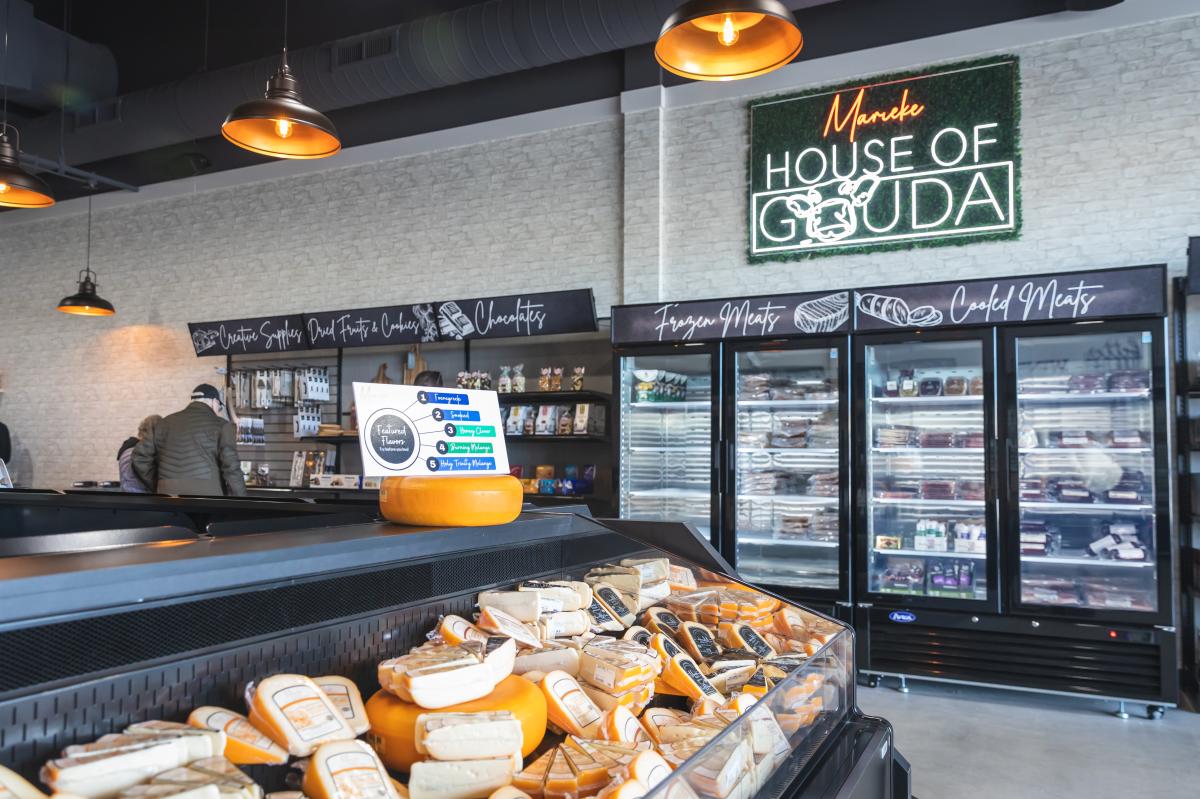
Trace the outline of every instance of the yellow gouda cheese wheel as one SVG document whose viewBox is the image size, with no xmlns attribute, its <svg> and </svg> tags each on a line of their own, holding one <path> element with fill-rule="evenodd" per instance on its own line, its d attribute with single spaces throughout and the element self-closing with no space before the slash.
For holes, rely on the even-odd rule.
<svg viewBox="0 0 1200 799">
<path fill-rule="evenodd" d="M 510 475 L 450 477 L 411 476 L 383 478 L 380 490 L 380 508 L 384 517 L 396 523 L 423 526 L 481 526 L 506 524 L 515 520 L 520 513 L 523 497 L 520 481 Z"/>
<path fill-rule="evenodd" d="M 406 702 L 385 691 L 379 691 L 367 701 L 366 710 L 372 728 L 368 738 L 386 765 L 393 770 L 408 771 L 411 764 L 425 758 L 416 751 L 414 740 L 417 716 L 430 711 L 415 704 Z M 521 724 L 523 736 L 522 756 L 527 756 L 537 748 L 546 732 L 547 708 L 545 697 L 537 686 L 517 675 L 511 675 L 498 684 L 491 694 L 479 699 L 443 708 L 438 711 L 466 713 L 509 710 Z"/>
</svg>

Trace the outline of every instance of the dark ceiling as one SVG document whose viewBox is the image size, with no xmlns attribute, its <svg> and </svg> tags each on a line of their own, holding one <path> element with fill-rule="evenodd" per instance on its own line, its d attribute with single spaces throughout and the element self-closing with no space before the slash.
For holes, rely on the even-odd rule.
<svg viewBox="0 0 1200 799">
<path fill-rule="evenodd" d="M 32 0 L 36 18 L 85 40 L 107 46 L 115 57 L 119 94 L 143 90 L 276 54 L 282 45 L 282 0 Z M 649 44 L 330 111 L 347 147 L 613 96 L 624 90 L 658 83 L 669 85 L 684 82 L 657 69 Z M 1068 0 L 822 0 L 789 0 L 791 7 L 807 6 L 796 12 L 807 43 L 798 61 L 817 58 L 1060 11 Z M 291 0 L 287 41 L 292 51 L 474 5 L 471 0 Z M 214 128 L 213 135 L 75 166 L 138 185 L 259 163 L 264 159 L 227 144 Z M 60 199 L 83 195 L 87 187 L 53 175 L 47 176 Z M 41 113 L 28 108 L 16 108 L 27 124 Z"/>
</svg>

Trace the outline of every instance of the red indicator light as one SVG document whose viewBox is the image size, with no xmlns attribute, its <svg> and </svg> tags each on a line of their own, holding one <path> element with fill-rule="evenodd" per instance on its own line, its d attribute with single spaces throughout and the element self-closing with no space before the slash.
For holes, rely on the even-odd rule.
<svg viewBox="0 0 1200 799">
<path fill-rule="evenodd" d="M 1114 630 L 1109 630 L 1108 632 L 1108 636 L 1113 639 L 1117 638 L 1117 632 Z"/>
</svg>

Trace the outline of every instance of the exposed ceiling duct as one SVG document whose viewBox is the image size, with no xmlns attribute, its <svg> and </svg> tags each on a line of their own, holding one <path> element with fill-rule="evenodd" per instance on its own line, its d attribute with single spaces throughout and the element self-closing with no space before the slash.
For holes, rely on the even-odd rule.
<svg viewBox="0 0 1200 799">
<path fill-rule="evenodd" d="M 8 5 L 9 51 L 4 80 L 8 85 L 9 102 L 38 110 L 49 111 L 59 107 L 64 79 L 69 89 L 67 106 L 86 105 L 113 95 L 117 89 L 117 69 L 115 59 L 107 47 L 86 42 L 35 18 L 32 5 L 24 0 L 3 0 L 0 4 L 0 20 L 4 14 L 4 2 Z"/>
<path fill-rule="evenodd" d="M 289 51 L 288 61 L 301 82 L 304 102 L 325 112 L 639 46 L 655 41 L 663 22 L 679 0 L 490 0 L 478 4 L 326 44 Z M 265 82 L 278 66 L 278 55 L 205 73 L 173 83 L 123 95 L 82 113 L 68 113 L 64 151 L 68 164 L 89 163 L 216 135 L 228 111 L 237 104 L 262 95 Z M 48 157 L 58 155 L 59 115 L 52 114 L 26 124 L 22 139 L 24 150 Z M 788 0 L 793 9 L 825 3 L 832 0 Z"/>
</svg>

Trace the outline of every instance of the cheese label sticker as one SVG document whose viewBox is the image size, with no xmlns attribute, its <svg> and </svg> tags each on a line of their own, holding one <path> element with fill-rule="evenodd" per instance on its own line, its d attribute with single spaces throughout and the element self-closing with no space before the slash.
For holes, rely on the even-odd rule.
<svg viewBox="0 0 1200 799">
<path fill-rule="evenodd" d="M 593 598 L 592 602 L 587 611 L 591 617 L 594 624 L 601 627 L 607 624 L 614 623 L 616 621 L 606 608 L 601 605 L 598 599 Z"/>
<path fill-rule="evenodd" d="M 703 693 L 714 696 L 719 695 L 719 692 L 699 670 L 695 663 L 689 658 L 680 658 L 678 664 L 684 672 L 699 688 Z"/>
<path fill-rule="evenodd" d="M 489 391 L 354 382 L 353 388 L 360 428 L 359 443 L 365 477 L 424 475 L 446 476 L 509 474 L 503 424 L 496 393 Z"/>
<path fill-rule="evenodd" d="M 219 711 L 213 713 L 204 719 L 205 726 L 214 730 L 222 730 L 227 736 L 263 749 L 269 748 L 273 745 L 272 741 L 244 718 L 231 712 L 225 711 Z"/>
<path fill-rule="evenodd" d="M 619 615 L 624 616 L 633 615 L 618 595 L 614 589 L 607 587 L 602 587 L 597 589 L 597 593 L 606 605 Z"/>
<path fill-rule="evenodd" d="M 616 682 L 617 670 L 606 664 L 598 664 L 594 669 L 593 678 L 598 682 L 600 687 L 610 690 L 614 690 Z"/>
<path fill-rule="evenodd" d="M 325 764 L 335 788 L 337 799 L 385 799 L 394 796 L 374 757 L 364 752 L 347 752 L 334 755 L 325 760 Z"/>
<path fill-rule="evenodd" d="M 345 729 L 343 721 L 330 712 L 327 705 L 307 686 L 298 685 L 276 691 L 272 696 L 272 700 L 281 711 L 303 741 L 313 741 Z"/>
<path fill-rule="evenodd" d="M 353 719 L 355 714 L 348 687 L 338 683 L 318 685 L 325 693 L 330 700 L 339 710 L 346 719 Z"/>
<path fill-rule="evenodd" d="M 716 658 L 720 653 L 720 648 L 707 629 L 696 627 L 690 627 L 689 632 L 696 647 L 702 658 L 707 661 Z"/>
<path fill-rule="evenodd" d="M 744 625 L 739 628 L 738 633 L 747 646 L 760 657 L 764 658 L 768 657 L 772 654 L 772 650 L 768 643 L 749 625 Z"/>
</svg>

